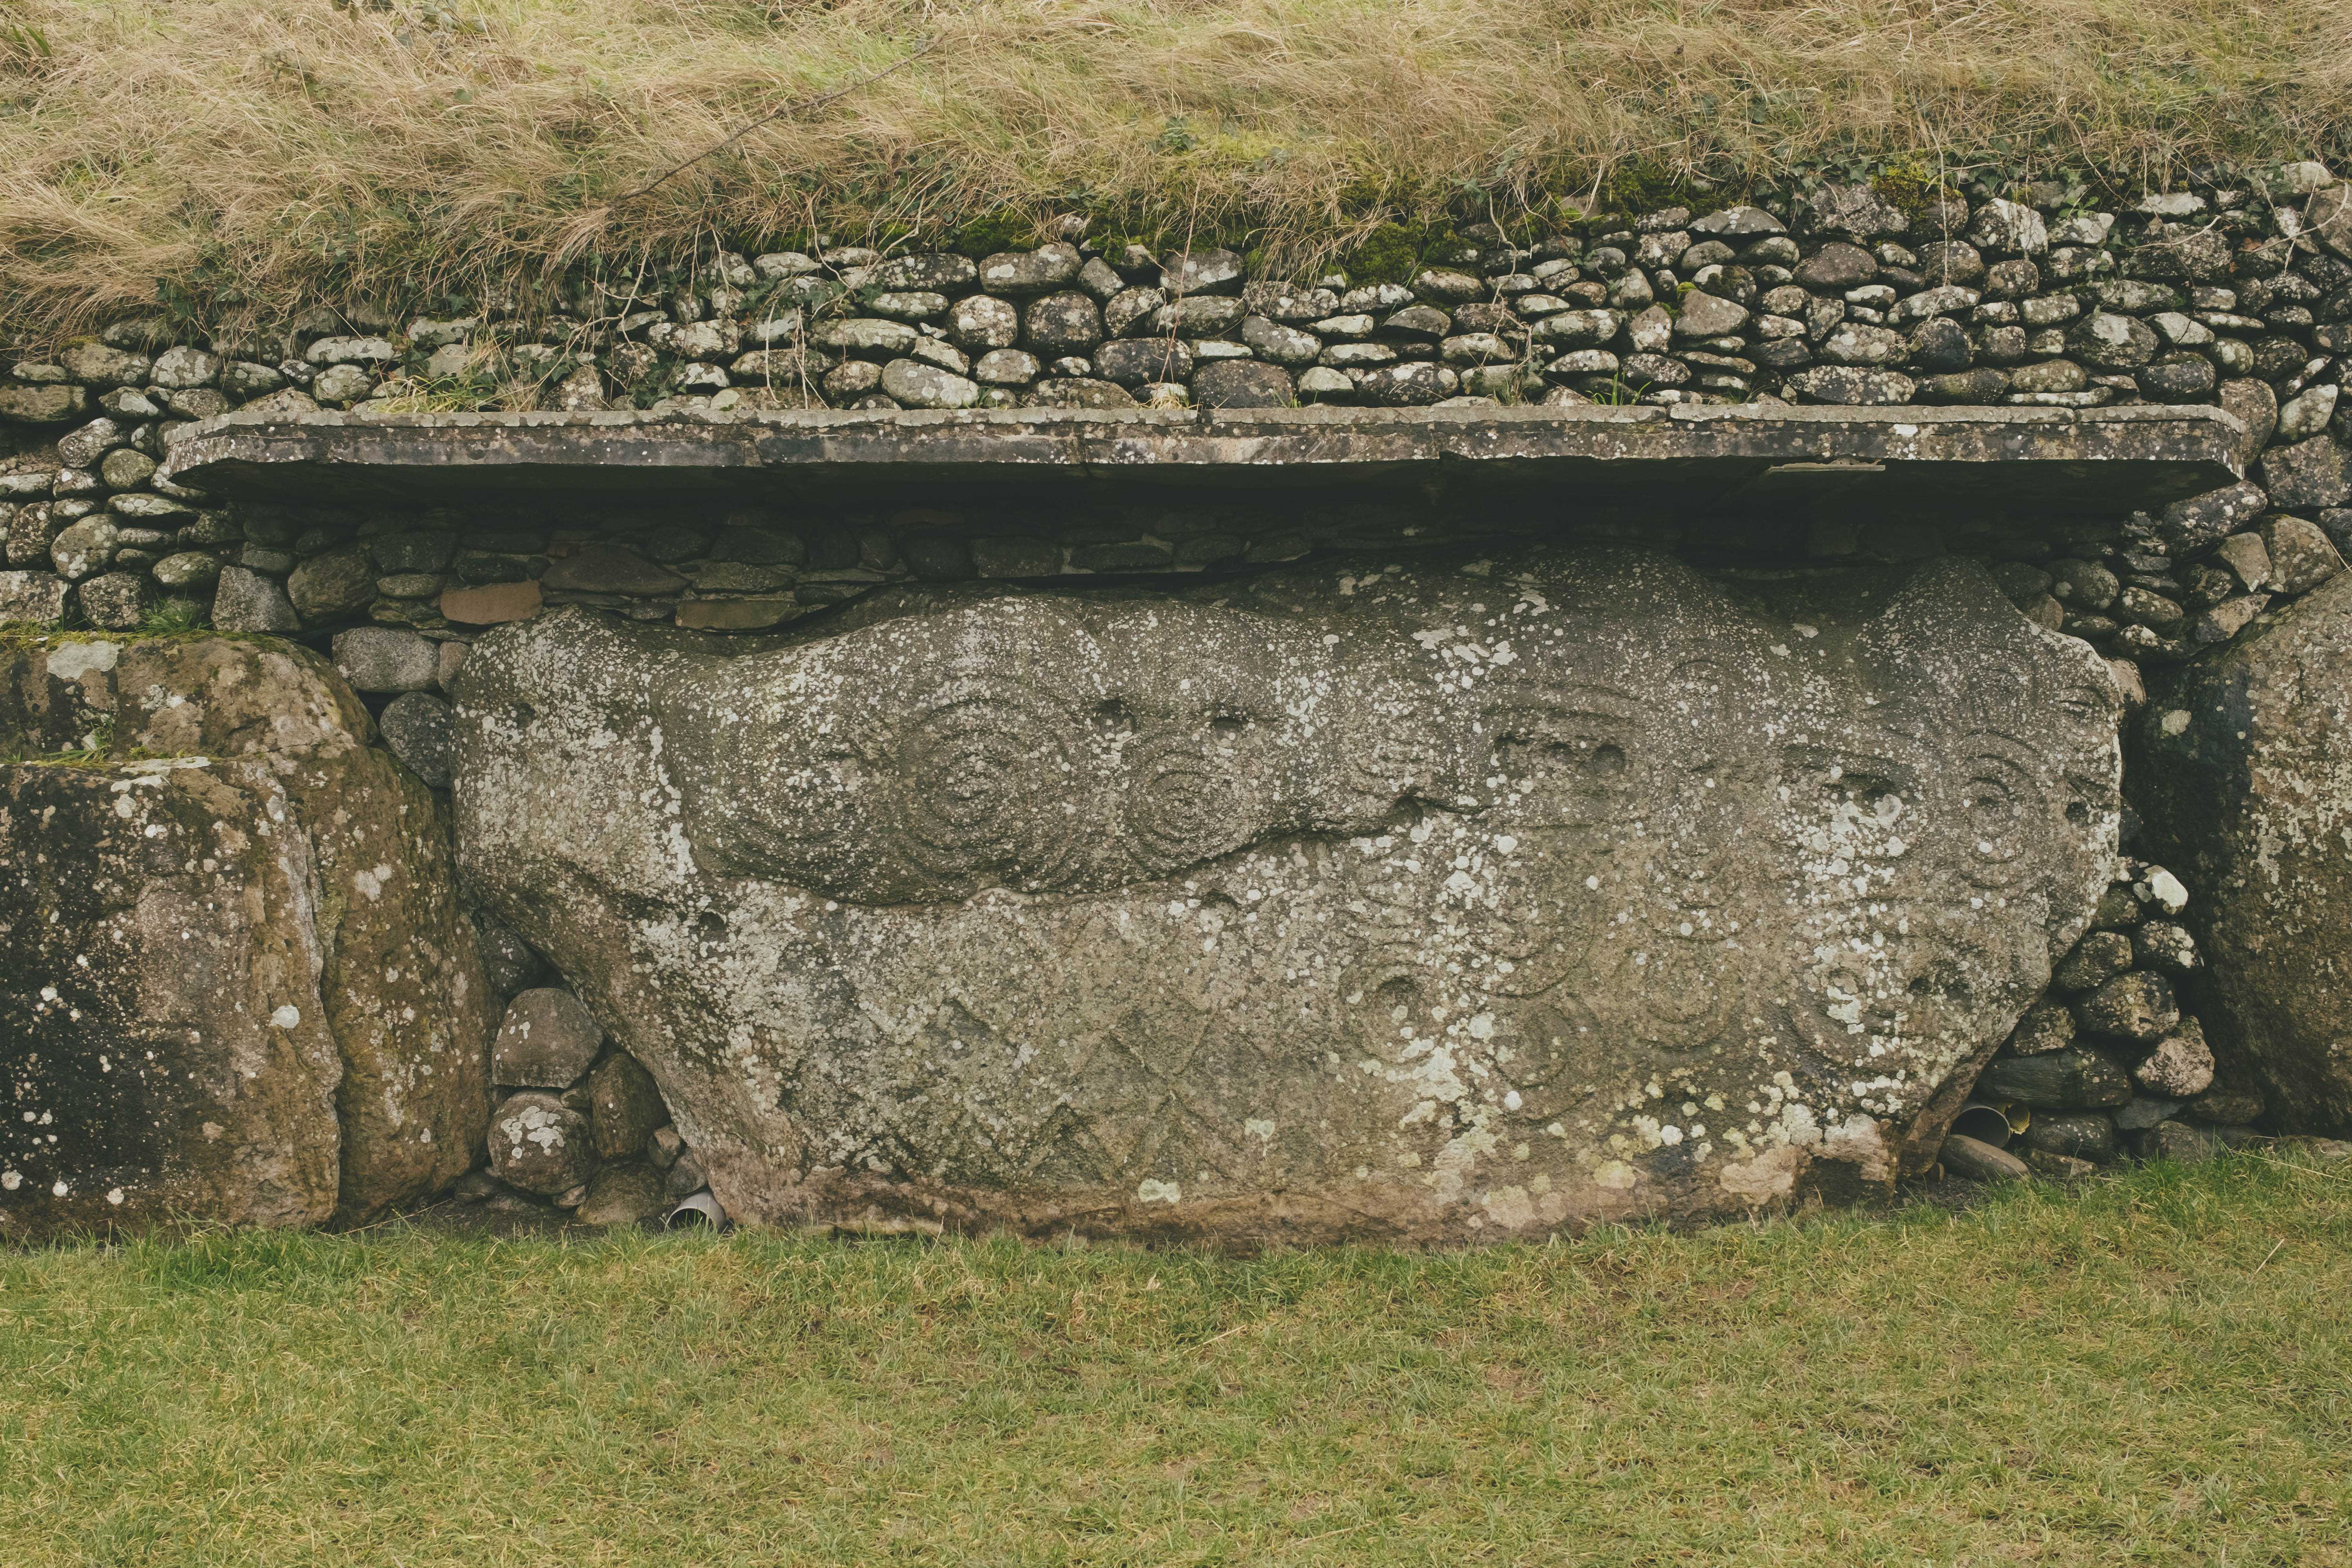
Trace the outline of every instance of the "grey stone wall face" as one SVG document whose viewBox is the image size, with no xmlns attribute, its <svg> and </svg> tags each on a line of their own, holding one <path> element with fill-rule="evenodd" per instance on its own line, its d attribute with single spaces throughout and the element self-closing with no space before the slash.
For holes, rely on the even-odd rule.
<svg viewBox="0 0 2352 1568">
<path fill-rule="evenodd" d="M 1737 595 L 1650 552 L 1538 552 L 1402 568 L 1370 556 L 1183 594 L 887 593 L 791 647 L 728 656 L 574 611 L 488 637 L 458 677 L 454 790 L 464 871 L 499 915 L 547 953 L 652 1073 L 730 1213 L 780 1224 L 888 1215 L 953 1226 L 1272 1240 L 1525 1235 L 1601 1219 L 1748 1213 L 1816 1184 L 1885 1183 L 1935 1157 L 1948 1079 L 1972 1078 L 2088 921 L 2113 865 L 2119 700 L 2095 655 L 2016 616 L 1982 570 L 1952 562 Z"/>
<path fill-rule="evenodd" d="M 1737 209 L 1629 214 L 1521 246 L 1496 231 L 1398 281 L 1259 279 L 1229 252 L 1162 257 L 1065 243 L 992 258 L 836 249 L 719 258 L 659 299 L 579 296 L 553 317 L 386 321 L 363 311 L 208 337 L 136 319 L 53 355 L 0 354 L 0 620 L 124 631 L 163 616 L 309 641 L 369 698 L 385 744 L 425 785 L 460 790 L 466 731 L 448 703 L 475 642 L 568 605 L 725 642 L 751 658 L 847 635 L 885 615 L 916 624 L 995 587 L 1121 581 L 1188 605 L 1217 594 L 1368 550 L 1386 567 L 1508 556 L 1559 532 L 1554 510 L 1443 508 L 1421 493 L 1331 502 L 1234 498 L 1170 504 L 1127 489 L 1042 504 L 959 493 L 833 498 L 777 506 L 560 500 L 439 509 L 362 496 L 335 506 L 234 501 L 173 479 L 172 451 L 214 415 L 341 409 L 367 420 L 491 388 L 550 409 L 648 408 L 691 418 L 773 408 L 1087 408 L 1785 404 L 2095 408 L 2158 402 L 2214 405 L 2243 422 L 2242 481 L 2122 521 L 1944 529 L 1621 517 L 1583 531 L 1659 548 L 1702 570 L 1698 598 L 1853 565 L 1972 555 L 2028 622 L 2090 645 L 2144 730 L 2340 572 L 2352 529 L 2352 405 L 2341 392 L 2352 336 L 2352 188 L 2310 163 L 2105 211 L 2067 209 L 2058 193 L 1900 210 L 1864 188 L 1829 186 Z M 1976 1083 L 1996 1007 L 1979 1007 L 1937 1091 L 1893 1112 L 1835 1105 L 1895 1128 L 1894 1165 L 1933 1161 L 1932 1138 L 1973 1090 L 2021 1131 L 1962 1118 L 2038 1171 L 2072 1174 L 2123 1152 L 2190 1157 L 2224 1145 L 2328 1073 L 2336 1043 L 2275 1019 L 2336 1005 L 2315 981 L 2288 998 L 2249 995 L 2231 965 L 2262 858 L 2179 835 L 2135 839 L 2126 813 L 2125 857 L 2101 868 L 2090 922 Z M 593 1200 L 583 1183 L 553 1196 L 632 1216 L 698 1187 L 709 1151 L 754 1214 L 873 1204 L 982 1218 L 981 1186 L 949 1175 L 919 1202 L 919 1170 L 1011 1172 L 1013 1156 L 982 1140 L 965 1167 L 931 1145 L 879 1172 L 742 1110 L 659 1130 Z M 761 847 L 761 824 L 719 822 L 694 852 L 731 858 L 730 886 L 802 887 L 860 914 L 897 861 L 864 858 L 849 879 Z M 548 950 L 608 1027 L 652 1026 L 609 1003 L 595 964 Z M 1696 1213 L 1729 1194 L 1643 1170 L 1643 1201 Z M 2258 762 L 2204 721 L 2188 732 L 2221 771 Z M 1387 1215 L 1399 1232 L 1468 1226 L 1460 1204 Z M 821 1087 L 839 1127 L 861 1126 L 856 1085 Z M 1175 1209 L 1130 1195 L 1120 1224 L 1148 1231 Z M 704 1091 L 647 1046 L 664 1092 Z M 1563 1164 L 1551 1190 L 1612 1210 Z M 592 1121 L 586 1077 L 559 1095 L 564 1114 Z M 948 908 L 950 882 L 910 885 L 921 909 Z M 1083 896 L 1116 909 L 1132 888 L 1080 881 Z M 1330 1222 L 1260 1211 L 1266 1233 Z M 587 946 L 617 952 L 636 938 L 620 922 Z M 1002 1199 L 1007 1224 L 1061 1211 Z M 2343 868 L 2315 862 L 2297 874 L 2333 887 Z M 781 1170 L 810 1173 L 806 1192 L 775 1185 Z"/>
</svg>

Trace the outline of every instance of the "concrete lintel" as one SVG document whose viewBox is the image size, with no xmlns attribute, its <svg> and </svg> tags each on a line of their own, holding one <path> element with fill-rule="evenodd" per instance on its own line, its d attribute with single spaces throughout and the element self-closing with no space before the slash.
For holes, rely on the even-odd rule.
<svg viewBox="0 0 2352 1568">
<path fill-rule="evenodd" d="M 2223 410 L 2198 405 L 2085 410 L 1993 407 L 1467 407 L 1411 409 L 836 411 L 520 414 L 225 416 L 181 431 L 166 463 L 172 479 L 223 496 L 274 500 L 457 502 L 518 492 L 570 492 L 625 504 L 780 496 L 847 489 L 1049 486 L 1075 480 L 1250 489 L 1412 486 L 1465 500 L 1487 490 L 1533 496 L 1578 510 L 1811 507 L 1829 500 L 1916 514 L 2117 515 L 2231 483 L 2241 425 Z"/>
</svg>

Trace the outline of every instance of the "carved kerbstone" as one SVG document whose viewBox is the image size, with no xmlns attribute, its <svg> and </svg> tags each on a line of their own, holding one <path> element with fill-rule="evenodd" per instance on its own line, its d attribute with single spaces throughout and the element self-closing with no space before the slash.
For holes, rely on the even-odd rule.
<svg viewBox="0 0 2352 1568">
<path fill-rule="evenodd" d="M 748 653 L 570 610 L 486 637 L 459 678 L 455 795 L 465 870 L 496 909 L 551 957 L 658 1084 L 730 1213 L 767 1221 L 887 1219 L 1223 1239 L 1496 1237 L 1614 1218 L 1745 1212 L 1815 1185 L 1883 1181 L 1931 1155 L 1967 1083 L 2082 931 L 2111 870 L 2118 809 L 2117 696 L 2090 649 L 2031 625 L 1969 563 L 1727 587 L 1647 553 L 1541 552 L 1506 561 L 1317 565 L 1179 594 L 895 593 Z"/>
</svg>

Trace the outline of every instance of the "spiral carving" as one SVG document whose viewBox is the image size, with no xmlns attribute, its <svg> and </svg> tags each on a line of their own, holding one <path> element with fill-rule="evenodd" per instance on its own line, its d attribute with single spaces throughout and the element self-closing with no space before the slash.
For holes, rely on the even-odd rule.
<svg viewBox="0 0 2352 1568">
<path fill-rule="evenodd" d="M 1069 727 L 1055 707 L 1034 693 L 1005 683 L 943 692 L 919 707 L 906 724 L 894 768 L 900 788 L 898 838 L 905 857 L 933 876 L 960 879 L 997 876 L 1023 887 L 1048 888 L 1066 880 L 1072 873 L 1077 841 L 1072 822 L 1076 768 L 1071 752 Z"/>
</svg>

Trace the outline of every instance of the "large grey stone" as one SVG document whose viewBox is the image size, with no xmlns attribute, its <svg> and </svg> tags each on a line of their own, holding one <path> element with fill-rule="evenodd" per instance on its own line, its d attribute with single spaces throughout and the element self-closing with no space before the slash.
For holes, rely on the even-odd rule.
<svg viewBox="0 0 2352 1568">
<path fill-rule="evenodd" d="M 2136 724 L 2134 754 L 2138 800 L 2166 861 L 2195 892 L 2185 915 L 2206 961 L 2195 991 L 2197 1013 L 2225 1078 L 2259 1081 L 2274 1113 L 2290 1130 L 2324 1131 L 2352 1125 L 2352 574 L 2339 574 L 2239 638 L 2189 664 L 2168 699 L 2151 704 Z"/>
<path fill-rule="evenodd" d="M 40 752 L 74 744 L 109 721 L 117 753 L 163 758 L 95 769 L 9 769 L 0 809 L 0 923 L 16 934 L 0 960 L 0 1176 L 13 1169 L 25 1184 L 0 1192 L 0 1235 L 111 1221 L 273 1224 L 358 1221 L 445 1185 L 470 1165 L 485 1124 L 489 999 L 455 898 L 446 824 L 427 793 L 369 744 L 366 710 L 316 655 L 281 644 L 227 637 L 79 640 L 17 652 L 0 690 L 0 750 Z M 44 1113 L 58 1141 L 30 1142 Z"/>
<path fill-rule="evenodd" d="M 1177 595 L 1094 597 L 1000 588 L 883 590 L 796 644 L 730 658 L 576 609 L 486 635 L 457 678 L 454 796 L 471 886 L 559 967 L 649 1068 L 730 1213 L 771 1221 L 893 1212 L 962 1226 L 1221 1237 L 1507 1237 L 1611 1217 L 1747 1211 L 1825 1181 L 1883 1181 L 1929 1163 L 1977 1068 L 2039 994 L 2108 884 L 2117 818 L 2116 694 L 2097 656 L 2023 619 L 1979 569 L 1952 561 L 1748 595 L 1645 553 L 1538 552 L 1453 567 L 1349 560 Z"/>
</svg>

